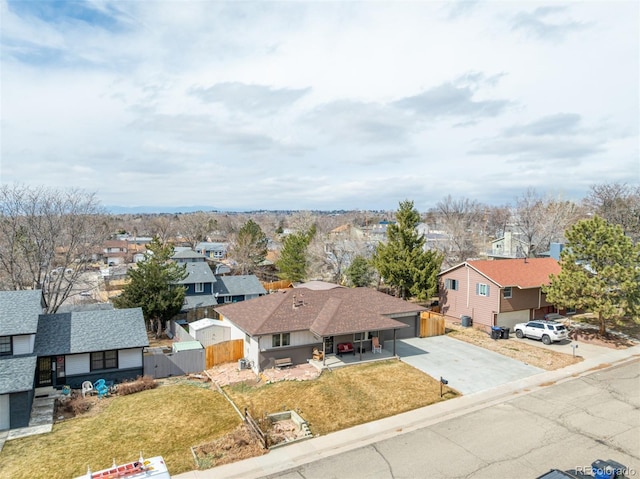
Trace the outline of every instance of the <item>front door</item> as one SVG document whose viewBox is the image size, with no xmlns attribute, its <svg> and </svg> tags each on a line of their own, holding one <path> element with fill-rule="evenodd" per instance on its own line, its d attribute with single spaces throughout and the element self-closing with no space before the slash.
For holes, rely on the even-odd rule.
<svg viewBox="0 0 640 479">
<path fill-rule="evenodd" d="M 39 357 L 37 361 L 36 380 L 36 387 L 52 386 L 52 363 L 50 357 Z"/>
<path fill-rule="evenodd" d="M 333 354 L 334 344 L 334 340 L 333 336 L 329 337 L 325 337 L 324 339 L 325 343 L 325 355 L 328 354 Z"/>
</svg>

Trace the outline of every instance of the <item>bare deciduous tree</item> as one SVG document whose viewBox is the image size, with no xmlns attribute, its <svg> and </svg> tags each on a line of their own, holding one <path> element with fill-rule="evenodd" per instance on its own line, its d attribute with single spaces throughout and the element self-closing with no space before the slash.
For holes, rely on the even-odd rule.
<svg viewBox="0 0 640 479">
<path fill-rule="evenodd" d="M 616 183 L 611 184 L 602 184 L 592 185 L 584 203 L 591 213 L 596 214 L 603 218 L 612 224 L 617 224 L 621 226 L 624 232 L 636 242 L 640 241 L 640 186 L 633 187 L 626 184 Z"/>
<path fill-rule="evenodd" d="M 88 194 L 76 189 L 64 191 L 40 187 L 36 188 L 16 185 L 0 187 L 0 270 L 4 287 L 17 290 L 24 289 L 42 289 L 47 305 L 47 312 L 55 313 L 63 302 L 72 295 L 79 294 L 78 283 L 93 255 L 108 235 L 108 222 L 103 215 L 103 211 L 94 194 Z"/>
<path fill-rule="evenodd" d="M 439 218 L 450 240 L 443 250 L 445 264 L 451 266 L 478 255 L 482 231 L 484 208 L 480 203 L 465 198 L 461 199 L 454 199 L 449 195 L 436 204 L 435 213 Z"/>
</svg>

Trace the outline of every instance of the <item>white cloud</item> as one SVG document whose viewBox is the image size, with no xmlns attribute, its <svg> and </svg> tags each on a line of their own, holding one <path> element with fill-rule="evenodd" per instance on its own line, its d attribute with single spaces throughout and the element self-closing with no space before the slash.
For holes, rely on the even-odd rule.
<svg viewBox="0 0 640 479">
<path fill-rule="evenodd" d="M 194 204 L 228 208 L 394 208 L 406 197 L 426 209 L 447 193 L 497 204 L 510 200 L 529 186 L 580 198 L 591 184 L 608 181 L 640 182 L 638 165 L 639 5 L 631 0 L 612 3 L 575 2 L 553 7 L 537 2 L 215 2 L 211 1 L 153 2 L 91 1 L 78 8 L 50 8 L 49 3 L 0 0 L 2 36 L 1 158 L 0 181 L 59 187 L 78 187 L 97 192 L 104 204 L 173 206 Z"/>
</svg>

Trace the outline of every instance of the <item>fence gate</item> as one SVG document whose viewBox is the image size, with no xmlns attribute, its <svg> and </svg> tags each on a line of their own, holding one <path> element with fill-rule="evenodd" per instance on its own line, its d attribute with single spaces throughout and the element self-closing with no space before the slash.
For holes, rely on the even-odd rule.
<svg viewBox="0 0 640 479">
<path fill-rule="evenodd" d="M 209 369 L 214 366 L 219 364 L 236 361 L 244 357 L 244 341 L 241 339 L 235 340 L 225 341 L 205 348 L 206 356 L 205 361 L 206 369 Z"/>
<path fill-rule="evenodd" d="M 445 335 L 445 320 L 443 314 L 430 311 L 423 311 L 420 315 L 420 337 L 427 337 L 441 335 Z"/>
</svg>

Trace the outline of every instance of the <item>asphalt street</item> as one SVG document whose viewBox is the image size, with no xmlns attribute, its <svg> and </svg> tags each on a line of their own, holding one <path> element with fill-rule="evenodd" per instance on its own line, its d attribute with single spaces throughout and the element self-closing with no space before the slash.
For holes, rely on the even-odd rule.
<svg viewBox="0 0 640 479">
<path fill-rule="evenodd" d="M 210 469 L 179 474 L 179 479 L 266 478 L 301 479 L 360 478 L 384 479 L 443 478 L 534 478 L 553 468 L 568 469 L 580 467 L 587 468 L 597 459 L 612 459 L 630 468 L 629 477 L 640 477 L 640 345 L 626 350 L 612 351 L 562 369 L 534 375 L 483 391 L 276 449 L 266 455 Z"/>
</svg>

